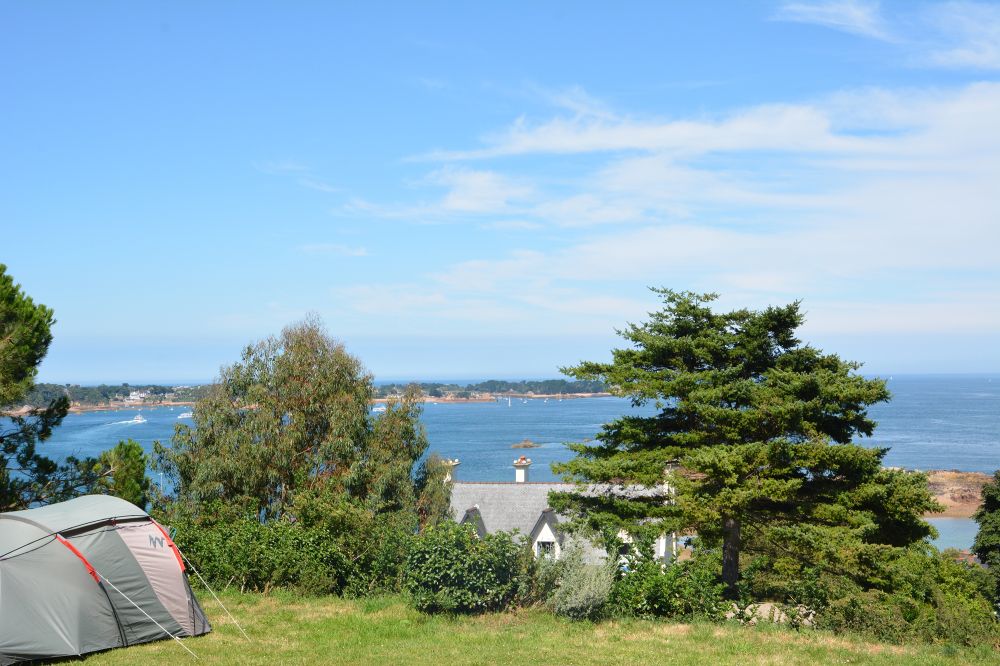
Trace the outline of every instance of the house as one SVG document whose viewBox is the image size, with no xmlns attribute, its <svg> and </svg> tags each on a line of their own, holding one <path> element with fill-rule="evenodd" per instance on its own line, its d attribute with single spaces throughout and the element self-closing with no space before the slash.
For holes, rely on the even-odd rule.
<svg viewBox="0 0 1000 666">
<path fill-rule="evenodd" d="M 451 469 L 447 480 L 452 484 L 451 499 L 452 517 L 461 524 L 471 523 L 480 537 L 500 531 L 509 532 L 516 530 L 527 537 L 535 556 L 559 558 L 568 545 L 567 536 L 559 527 L 566 518 L 557 514 L 549 505 L 548 496 L 551 491 L 573 491 L 577 489 L 576 484 L 556 482 L 530 482 L 529 477 L 531 460 L 523 456 L 513 462 L 515 471 L 514 480 L 510 482 L 462 482 L 453 479 L 458 460 L 448 461 Z M 632 495 L 661 493 L 663 490 L 595 484 L 584 492 L 595 493 L 621 492 Z M 676 535 L 662 535 L 656 542 L 655 553 L 658 558 L 665 559 L 677 553 L 678 545 Z M 580 542 L 585 560 L 593 562 L 603 561 L 608 557 L 604 549 L 588 542 Z M 628 535 L 621 534 L 622 539 L 628 542 Z"/>
<path fill-rule="evenodd" d="M 129 394 L 124 400 L 124 402 L 129 403 L 140 403 L 144 401 L 149 395 L 148 391 L 142 391 L 132 390 Z"/>
</svg>

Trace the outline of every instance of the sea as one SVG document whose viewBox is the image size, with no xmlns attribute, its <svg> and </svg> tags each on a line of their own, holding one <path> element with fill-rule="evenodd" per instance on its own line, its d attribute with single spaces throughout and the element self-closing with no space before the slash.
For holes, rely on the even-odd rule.
<svg viewBox="0 0 1000 666">
<path fill-rule="evenodd" d="M 505 481 L 514 479 L 513 460 L 521 454 L 531 458 L 530 480 L 556 480 L 549 465 L 573 457 L 567 443 L 591 440 L 606 423 L 626 414 L 650 415 L 656 412 L 653 405 L 634 407 L 629 400 L 612 397 L 572 399 L 544 398 L 502 400 L 478 403 L 426 403 L 421 418 L 427 433 L 430 451 L 460 461 L 455 478 L 471 481 Z M 1000 467 L 1000 375 L 907 375 L 886 377 L 893 400 L 870 408 L 870 416 L 879 423 L 872 437 L 858 440 L 863 445 L 889 448 L 886 465 L 921 470 L 943 469 L 992 473 Z M 141 443 L 148 452 L 156 439 L 166 443 L 178 424 L 193 424 L 185 415 L 192 408 L 176 406 L 69 414 L 47 442 L 40 446 L 40 452 L 54 458 L 95 455 L 128 437 Z M 934 543 L 940 547 L 970 548 L 975 535 L 975 523 L 967 519 L 936 518 L 932 520 L 940 535 Z M 526 439 L 536 444 L 536 448 L 511 448 Z M 141 413 L 144 423 L 134 418 Z"/>
</svg>

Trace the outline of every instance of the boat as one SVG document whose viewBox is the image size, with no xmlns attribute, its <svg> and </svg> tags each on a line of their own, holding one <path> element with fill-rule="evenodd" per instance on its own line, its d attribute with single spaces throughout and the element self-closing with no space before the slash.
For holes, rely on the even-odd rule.
<svg viewBox="0 0 1000 666">
<path fill-rule="evenodd" d="M 137 413 L 129 423 L 134 423 L 139 424 L 147 422 L 147 419 L 143 417 L 141 413 Z"/>
<path fill-rule="evenodd" d="M 192 411 L 188 411 L 182 413 L 177 416 L 177 419 L 189 419 L 193 418 L 193 413 Z"/>
<path fill-rule="evenodd" d="M 379 405 L 381 406 L 376 406 L 372 408 L 372 413 L 382 413 L 387 411 L 387 410 L 386 406 L 383 406 Z"/>
</svg>

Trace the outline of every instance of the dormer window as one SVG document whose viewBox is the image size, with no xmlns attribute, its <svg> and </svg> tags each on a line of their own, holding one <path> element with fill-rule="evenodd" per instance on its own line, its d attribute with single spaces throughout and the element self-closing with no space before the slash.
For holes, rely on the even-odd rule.
<svg viewBox="0 0 1000 666">
<path fill-rule="evenodd" d="M 538 541 L 536 544 L 536 555 L 540 557 L 551 558 L 555 557 L 555 543 L 551 541 Z"/>
</svg>

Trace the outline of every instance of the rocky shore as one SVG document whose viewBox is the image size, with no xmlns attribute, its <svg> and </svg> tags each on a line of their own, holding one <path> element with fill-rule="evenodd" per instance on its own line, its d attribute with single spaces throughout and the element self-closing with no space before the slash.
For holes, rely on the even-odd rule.
<svg viewBox="0 0 1000 666">
<path fill-rule="evenodd" d="M 936 470 L 928 472 L 930 488 L 935 497 L 945 508 L 944 513 L 930 514 L 930 516 L 953 518 L 971 518 L 980 505 L 981 501 L 981 492 L 984 485 L 992 479 L 991 475 L 975 472 L 963 472 L 952 470 Z"/>
</svg>

